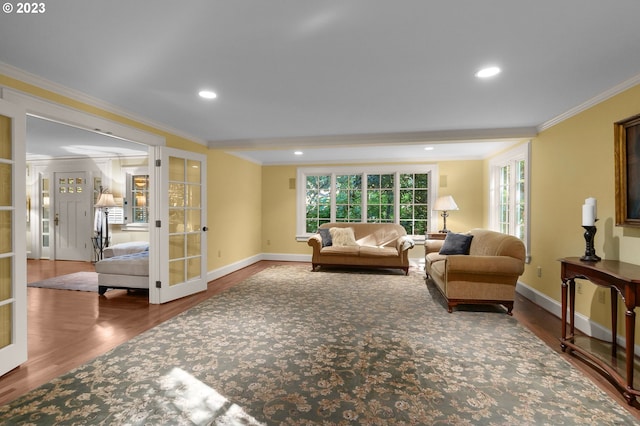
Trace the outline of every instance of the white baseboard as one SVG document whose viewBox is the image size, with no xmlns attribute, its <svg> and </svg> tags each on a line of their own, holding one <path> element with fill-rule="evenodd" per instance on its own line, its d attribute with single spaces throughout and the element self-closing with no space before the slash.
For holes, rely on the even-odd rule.
<svg viewBox="0 0 640 426">
<path fill-rule="evenodd" d="M 214 280 L 251 265 L 262 260 L 285 261 L 311 262 L 311 255 L 280 254 L 276 253 L 263 253 L 258 255 L 252 256 L 217 269 L 207 272 L 207 282 Z"/>
<path fill-rule="evenodd" d="M 561 319 L 562 308 L 561 303 L 557 301 L 529 286 L 519 281 L 516 287 L 516 291 L 521 295 L 537 305 L 548 311 L 557 317 Z M 611 341 L 611 330 L 592 320 L 588 317 L 576 311 L 575 316 L 575 327 L 586 335 L 598 339 L 605 341 Z M 626 347 L 626 337 L 618 335 L 616 339 L 617 343 L 622 347 Z M 640 353 L 640 345 L 636 344 L 635 349 L 636 354 Z M 558 330 L 558 338 L 561 334 L 561 330 Z"/>
</svg>

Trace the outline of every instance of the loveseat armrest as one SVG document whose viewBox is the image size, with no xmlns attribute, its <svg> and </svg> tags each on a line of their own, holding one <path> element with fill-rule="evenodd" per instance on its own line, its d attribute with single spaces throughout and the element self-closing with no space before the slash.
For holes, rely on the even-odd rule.
<svg viewBox="0 0 640 426">
<path fill-rule="evenodd" d="M 425 248 L 425 255 L 429 254 L 430 253 L 439 253 L 444 243 L 444 240 L 443 240 L 426 239 L 424 244 Z"/>
<path fill-rule="evenodd" d="M 504 275 L 515 275 L 520 276 L 524 271 L 524 261 L 508 256 L 461 255 L 448 255 L 446 268 L 448 273 L 473 273 L 491 275 L 491 274 Z"/>
<path fill-rule="evenodd" d="M 400 236 L 396 241 L 396 248 L 398 251 L 398 253 L 408 250 L 414 247 L 415 243 L 412 238 L 406 235 L 402 236 Z"/>
<path fill-rule="evenodd" d="M 315 251 L 317 248 L 318 252 L 322 247 L 322 238 L 320 234 L 314 234 L 307 240 L 307 244 L 312 247 L 313 247 Z"/>
</svg>

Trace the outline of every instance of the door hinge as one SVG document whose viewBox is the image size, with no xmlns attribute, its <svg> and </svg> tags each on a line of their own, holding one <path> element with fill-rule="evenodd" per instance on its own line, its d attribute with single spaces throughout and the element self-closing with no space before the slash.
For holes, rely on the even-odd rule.
<svg viewBox="0 0 640 426">
<path fill-rule="evenodd" d="M 156 288 L 161 288 L 161 281 L 156 281 Z"/>
<path fill-rule="evenodd" d="M 156 167 L 161 167 L 161 159 L 156 159 L 155 164 Z"/>
<path fill-rule="evenodd" d="M 160 220 L 156 220 L 155 224 L 156 228 L 161 228 L 161 222 Z"/>
</svg>

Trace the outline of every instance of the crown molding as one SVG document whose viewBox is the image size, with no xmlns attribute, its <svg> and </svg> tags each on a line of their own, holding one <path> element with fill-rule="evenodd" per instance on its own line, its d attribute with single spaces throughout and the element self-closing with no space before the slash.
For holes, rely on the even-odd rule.
<svg viewBox="0 0 640 426">
<path fill-rule="evenodd" d="M 630 88 L 640 84 L 640 74 L 639 74 L 631 78 L 594 97 L 583 103 L 545 122 L 538 126 L 537 131 L 541 132 L 566 120 L 612 97 L 621 93 Z"/>
<path fill-rule="evenodd" d="M 0 74 L 60 95 L 119 116 L 173 135 L 187 139 L 205 146 L 207 146 L 207 142 L 202 139 L 165 125 L 134 114 L 126 111 L 116 106 L 82 92 L 51 81 L 0 61 Z"/>
<path fill-rule="evenodd" d="M 408 132 L 369 134 L 334 135 L 279 138 L 251 139 L 245 139 L 210 141 L 208 147 L 212 149 L 237 150 L 264 149 L 281 149 L 294 147 L 301 148 L 309 147 L 346 146 L 355 146 L 362 145 L 373 146 L 377 145 L 433 143 L 454 141 L 459 142 L 482 142 L 509 139 L 525 139 L 534 137 L 538 134 L 536 127 L 520 127 L 516 128 L 472 129 L 437 131 Z"/>
</svg>

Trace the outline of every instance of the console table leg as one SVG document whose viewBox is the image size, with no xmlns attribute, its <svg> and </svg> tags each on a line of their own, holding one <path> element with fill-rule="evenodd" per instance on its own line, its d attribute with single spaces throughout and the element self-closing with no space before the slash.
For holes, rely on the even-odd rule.
<svg viewBox="0 0 640 426">
<path fill-rule="evenodd" d="M 564 352 L 567 348 L 564 342 L 566 341 L 566 337 L 567 303 L 567 281 L 563 280 L 561 288 L 561 319 L 562 323 L 561 338 L 561 348 Z"/>
<path fill-rule="evenodd" d="M 635 396 L 627 390 L 634 390 L 634 349 L 635 341 L 634 343 L 635 333 L 635 312 L 633 307 L 629 308 L 628 305 L 625 315 L 626 359 L 626 371 L 627 391 L 624 395 L 628 403 L 631 404 L 635 401 Z"/>
<path fill-rule="evenodd" d="M 573 341 L 575 334 L 575 279 L 572 278 L 569 283 L 569 305 L 570 337 Z"/>
<path fill-rule="evenodd" d="M 611 302 L 611 318 L 612 340 L 612 349 L 611 351 L 614 362 L 616 358 L 617 352 L 617 300 L 618 294 L 615 288 L 612 287 L 610 290 Z"/>
</svg>

